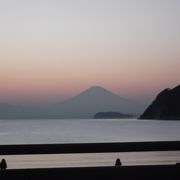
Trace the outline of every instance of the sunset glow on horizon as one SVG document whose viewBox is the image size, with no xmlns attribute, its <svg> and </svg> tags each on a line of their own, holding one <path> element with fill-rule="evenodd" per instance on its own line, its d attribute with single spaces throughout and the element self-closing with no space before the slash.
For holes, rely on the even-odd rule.
<svg viewBox="0 0 180 180">
<path fill-rule="evenodd" d="M 174 0 L 75 0 L 33 0 L 29 1 L 19 0 L 0 0 L 0 80 L 1 84 L 0 93 L 0 102 L 50 102 L 64 99 L 71 97 L 92 86 L 96 85 L 101 86 L 121 96 L 145 102 L 147 99 L 151 99 L 164 88 L 172 88 L 180 83 L 180 0 Z"/>
</svg>

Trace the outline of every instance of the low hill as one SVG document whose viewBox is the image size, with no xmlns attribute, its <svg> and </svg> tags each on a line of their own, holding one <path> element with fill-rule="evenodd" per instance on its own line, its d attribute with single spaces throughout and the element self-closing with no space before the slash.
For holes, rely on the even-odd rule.
<svg viewBox="0 0 180 180">
<path fill-rule="evenodd" d="M 132 115 L 124 114 L 117 112 L 100 112 L 94 115 L 95 120 L 96 119 L 116 119 L 129 118 L 133 118 L 133 116 Z"/>
</svg>

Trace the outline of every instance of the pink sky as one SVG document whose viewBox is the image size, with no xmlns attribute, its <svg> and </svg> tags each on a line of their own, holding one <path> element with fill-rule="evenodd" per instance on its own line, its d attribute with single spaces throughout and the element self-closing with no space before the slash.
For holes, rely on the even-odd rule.
<svg viewBox="0 0 180 180">
<path fill-rule="evenodd" d="M 135 1 L 101 0 L 77 0 L 76 3 L 72 0 L 49 1 L 48 3 L 41 0 L 24 1 L 20 0 L 15 1 L 11 0 L 6 0 L 1 3 L 0 10 L 0 21 L 1 25 L 0 34 L 0 100 L 2 102 L 46 102 L 60 99 L 65 99 L 77 94 L 91 86 L 98 85 L 108 89 L 122 96 L 124 96 L 144 102 L 148 99 L 152 99 L 158 92 L 167 87 L 172 88 L 180 83 L 179 77 L 180 61 L 180 1 L 176 0 L 155 0 L 149 1 L 139 0 Z"/>
</svg>

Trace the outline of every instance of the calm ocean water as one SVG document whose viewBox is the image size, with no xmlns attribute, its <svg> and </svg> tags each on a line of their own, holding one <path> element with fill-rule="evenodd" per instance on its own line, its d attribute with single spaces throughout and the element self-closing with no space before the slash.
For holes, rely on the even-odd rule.
<svg viewBox="0 0 180 180">
<path fill-rule="evenodd" d="M 138 141 L 157 141 L 176 140 L 180 140 L 180 121 L 159 121 L 149 120 L 123 119 L 122 120 L 116 119 L 106 119 L 97 120 L 93 119 L 75 120 L 54 120 L 48 119 L 50 120 L 0 120 L 0 144 L 24 144 L 45 143 L 68 143 L 91 142 L 115 142 Z"/>
<path fill-rule="evenodd" d="M 106 119 L 97 120 L 93 119 L 75 120 L 50 120 L 0 120 L 0 144 L 17 144 L 62 143 L 75 143 L 98 142 L 116 142 L 149 141 L 159 141 L 180 140 L 180 121 L 164 121 L 125 119 Z M 0 156 L 0 158 L 6 158 L 8 162 L 9 168 L 48 167 L 77 166 L 113 165 L 116 158 L 120 157 L 124 165 L 137 164 L 160 164 L 164 163 L 172 164 L 180 160 L 180 152 L 151 152 L 149 153 L 117 153 L 95 154 L 67 155 L 55 155 L 11 156 Z"/>
</svg>

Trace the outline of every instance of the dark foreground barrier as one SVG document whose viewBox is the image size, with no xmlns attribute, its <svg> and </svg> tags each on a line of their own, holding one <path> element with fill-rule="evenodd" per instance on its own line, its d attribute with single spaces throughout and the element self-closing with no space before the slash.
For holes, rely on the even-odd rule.
<svg viewBox="0 0 180 180">
<path fill-rule="evenodd" d="M 86 143 L 66 144 L 45 144 L 15 145 L 0 145 L 0 155 L 16 155 L 35 154 L 64 154 L 73 153 L 71 154 L 80 153 L 100 153 L 121 152 L 135 152 L 156 151 L 176 151 L 180 150 L 180 141 L 166 141 L 162 142 L 132 142 L 112 143 Z"/>
<path fill-rule="evenodd" d="M 158 179 L 167 180 L 180 180 L 180 165 L 178 164 L 176 165 L 160 165 L 138 166 L 100 167 L 85 167 L 63 168 L 54 168 L 32 169 L 14 169 L 0 170 L 0 180 L 50 180 L 66 180 L 70 179 L 85 180 L 91 179 L 92 180 L 98 180 L 107 179 L 111 180 L 115 179 L 134 180 L 145 180 L 149 179 L 154 180 Z M 78 153 L 92 153 L 125 152 L 132 152 L 155 151 L 180 151 L 180 141 L 172 141 L 170 142 L 143 142 L 121 143 L 96 143 L 74 144 L 54 144 L 20 145 L 0 145 L 0 155 L 14 155 L 37 154 L 55 154 Z"/>
<path fill-rule="evenodd" d="M 78 180 L 100 180 L 107 179 L 111 180 L 115 179 L 120 180 L 154 180 L 180 180 L 180 167 L 179 167 L 175 165 L 164 165 L 160 166 L 133 166 L 111 167 L 97 167 L 75 168 L 60 168 L 38 169 L 28 169 L 14 170 L 10 170 L 0 171 L 0 179 L 5 180 L 67 180 L 71 179 Z"/>
</svg>

